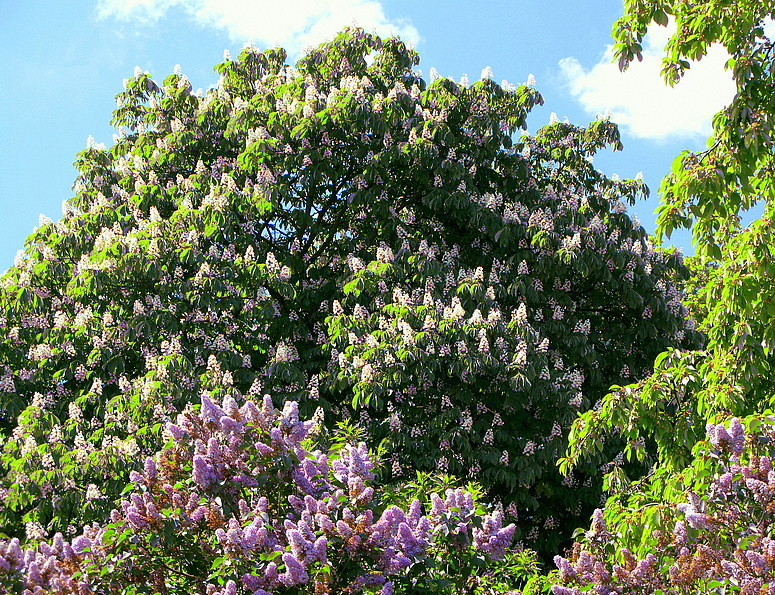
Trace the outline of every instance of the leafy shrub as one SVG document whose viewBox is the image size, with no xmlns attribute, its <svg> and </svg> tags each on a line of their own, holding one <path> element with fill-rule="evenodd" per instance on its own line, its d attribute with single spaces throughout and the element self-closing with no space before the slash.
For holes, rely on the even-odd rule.
<svg viewBox="0 0 775 595">
<path fill-rule="evenodd" d="M 657 528 L 644 531 L 645 519 L 631 510 L 627 520 L 631 524 L 641 524 L 642 539 L 637 557 L 623 542 L 621 536 L 607 530 L 606 516 L 615 514 L 616 510 L 596 510 L 591 528 L 575 546 L 569 558 L 558 556 L 554 560 L 559 569 L 558 582 L 553 588 L 554 595 L 574 595 L 589 591 L 602 594 L 739 593 L 744 595 L 775 592 L 775 541 L 773 534 L 775 506 L 775 469 L 772 464 L 775 417 L 771 414 L 748 418 L 748 433 L 739 418 L 732 418 L 728 424 L 708 424 L 708 441 L 698 445 L 695 462 L 683 475 L 684 483 L 692 486 L 678 504 L 665 500 L 651 503 L 660 510 Z"/>
<path fill-rule="evenodd" d="M 439 593 L 482 592 L 488 584 L 514 577 L 502 572 L 515 557 L 510 548 L 516 525 L 504 526 L 501 512 L 487 512 L 465 489 L 448 490 L 444 498 L 433 492 L 425 505 L 415 499 L 405 510 L 396 506 L 382 506 L 372 484 L 372 461 L 364 443 L 327 453 L 310 449 L 309 435 L 315 422 L 299 420 L 298 403 L 289 400 L 281 412 L 274 408 L 268 394 L 260 406 L 248 399 L 241 406 L 229 396 L 219 406 L 203 394 L 199 411 L 190 406 L 164 429 L 169 442 L 158 454 L 146 459 L 143 472 L 134 471 L 121 506 L 110 513 L 110 524 L 91 524 L 69 542 L 59 533 L 52 540 L 22 549 L 17 538 L 0 543 L 0 575 L 6 589 L 34 593 L 206 593 L 210 595 L 293 593 L 390 593 L 394 592 Z"/>
</svg>

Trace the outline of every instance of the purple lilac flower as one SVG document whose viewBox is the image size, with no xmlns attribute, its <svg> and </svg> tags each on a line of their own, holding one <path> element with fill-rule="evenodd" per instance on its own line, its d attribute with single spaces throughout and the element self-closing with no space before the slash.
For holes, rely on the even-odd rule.
<svg viewBox="0 0 775 595">
<path fill-rule="evenodd" d="M 291 586 L 304 583 L 309 580 L 309 576 L 304 565 L 291 553 L 287 552 L 282 555 L 283 562 L 285 563 L 286 571 L 278 576 L 278 580 L 284 585 Z"/>
<path fill-rule="evenodd" d="M 592 525 L 590 529 L 586 534 L 588 538 L 601 538 L 607 536 L 607 529 L 602 509 L 598 508 L 594 510 L 592 519 Z"/>
<path fill-rule="evenodd" d="M 430 496 L 431 506 L 431 510 L 430 514 L 435 517 L 439 517 L 447 512 L 447 508 L 444 502 L 437 493 L 433 492 Z"/>
<path fill-rule="evenodd" d="M 720 450 L 722 450 L 729 446 L 731 442 L 731 437 L 723 425 L 717 425 L 710 423 L 706 425 L 706 432 L 707 430 L 709 440 L 714 447 Z"/>
<path fill-rule="evenodd" d="M 136 528 L 141 529 L 150 527 L 148 521 L 135 510 L 131 510 L 125 515 L 127 520 L 130 524 Z"/>
<path fill-rule="evenodd" d="M 562 581 L 568 581 L 576 578 L 576 571 L 572 564 L 565 558 L 558 555 L 554 556 L 554 562 L 560 572 L 560 577 Z"/>
<path fill-rule="evenodd" d="M 422 515 L 422 507 L 420 502 L 418 499 L 414 499 L 410 505 L 409 512 L 407 516 L 407 522 L 412 528 L 416 527 Z"/>
<path fill-rule="evenodd" d="M 309 557 L 309 561 L 318 561 L 325 565 L 329 564 L 327 556 L 328 538 L 324 535 L 317 538 L 313 544 L 311 550 Z"/>
<path fill-rule="evenodd" d="M 745 481 L 746 486 L 752 493 L 756 501 L 760 503 L 766 503 L 770 501 L 773 495 L 769 488 L 768 484 L 754 478 L 747 478 Z"/>
<path fill-rule="evenodd" d="M 212 465 L 216 468 L 222 465 L 223 458 L 223 454 L 221 446 L 216 437 L 209 437 L 207 444 L 207 457 Z"/>
<path fill-rule="evenodd" d="M 217 405 L 212 402 L 207 394 L 203 393 L 201 396 L 201 402 L 200 417 L 203 421 L 212 423 L 217 425 L 222 417 L 225 415 L 224 411 Z"/>
<path fill-rule="evenodd" d="M 636 580 L 641 580 L 649 573 L 653 570 L 657 559 L 653 553 L 649 553 L 643 560 L 639 561 L 635 569 L 632 571 L 631 576 Z"/>
<path fill-rule="evenodd" d="M 680 520 L 676 522 L 673 532 L 674 540 L 676 544 L 681 545 L 687 545 L 689 541 L 685 522 Z"/>
<path fill-rule="evenodd" d="M 493 535 L 478 547 L 493 560 L 500 560 L 504 555 L 507 549 L 511 544 L 516 527 L 513 523 L 505 527 L 500 529 Z"/>
<path fill-rule="evenodd" d="M 729 434 L 731 438 L 730 450 L 733 455 L 739 456 L 742 452 L 745 442 L 745 433 L 741 421 L 735 417 L 730 422 Z"/>
<path fill-rule="evenodd" d="M 727 496 L 731 494 L 733 478 L 732 473 L 726 472 L 717 479 L 713 485 L 713 490 L 715 494 Z"/>
<path fill-rule="evenodd" d="M 410 558 L 420 556 L 428 546 L 428 544 L 425 540 L 415 536 L 408 524 L 401 522 L 398 528 L 398 536 L 397 543 L 403 552 Z"/>
<path fill-rule="evenodd" d="M 353 528 L 349 524 L 342 520 L 338 520 L 336 524 L 337 531 L 342 538 L 345 539 L 349 538 L 353 532 Z"/>
<path fill-rule="evenodd" d="M 304 538 L 296 528 L 292 528 L 286 531 L 286 537 L 292 553 L 296 560 L 306 560 L 308 554 L 311 550 L 312 544 Z"/>
<path fill-rule="evenodd" d="M 702 513 L 690 512 L 686 514 L 686 519 L 689 526 L 695 529 L 700 529 L 713 530 L 716 526 L 715 521 L 709 516 Z"/>
<path fill-rule="evenodd" d="M 197 485 L 202 488 L 206 488 L 217 481 L 215 469 L 207 460 L 203 455 L 195 455 L 193 458 L 193 469 L 192 478 Z"/>
<path fill-rule="evenodd" d="M 264 577 L 267 582 L 271 585 L 276 585 L 279 580 L 279 576 L 278 567 L 275 562 L 271 561 L 267 565 L 264 572 Z"/>
<path fill-rule="evenodd" d="M 166 422 L 165 427 L 166 431 L 170 434 L 175 441 L 180 442 L 184 440 L 186 436 L 186 432 L 179 427 L 178 425 L 171 422 Z"/>
<path fill-rule="evenodd" d="M 35 561 L 31 561 L 27 567 L 27 580 L 28 584 L 34 585 L 38 586 L 43 584 L 43 579 L 40 573 L 39 567 Z"/>
<path fill-rule="evenodd" d="M 770 564 L 764 556 L 758 552 L 749 550 L 745 552 L 744 556 L 753 569 L 760 575 L 766 575 L 770 569 Z"/>
<path fill-rule="evenodd" d="M 154 460 L 150 457 L 146 457 L 144 465 L 144 475 L 146 479 L 155 479 L 157 476 L 158 470 Z"/>
<path fill-rule="evenodd" d="M 226 434 L 239 433 L 243 429 L 244 425 L 243 423 L 228 416 L 223 416 L 219 421 L 220 427 L 222 431 Z"/>
</svg>

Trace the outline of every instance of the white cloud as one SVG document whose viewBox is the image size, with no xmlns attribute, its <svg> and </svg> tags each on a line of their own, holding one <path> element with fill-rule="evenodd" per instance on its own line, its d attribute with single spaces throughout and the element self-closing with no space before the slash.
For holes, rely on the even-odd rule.
<svg viewBox="0 0 775 595">
<path fill-rule="evenodd" d="M 292 54 L 297 54 L 304 48 L 333 38 L 338 31 L 347 26 L 356 25 L 384 36 L 399 35 L 404 41 L 416 44 L 419 39 L 419 34 L 415 27 L 403 20 L 390 20 L 385 14 L 381 0 L 287 0 L 280 2 L 265 0 L 98 0 L 97 13 L 100 18 L 115 18 L 147 24 L 160 20 L 171 7 L 180 7 L 201 24 L 225 30 L 234 42 L 254 41 L 259 46 L 283 46 Z"/>
<path fill-rule="evenodd" d="M 672 31 L 668 27 L 652 26 L 643 42 L 643 62 L 634 61 L 626 72 L 620 72 L 616 63 L 612 63 L 613 53 L 612 46 L 608 47 L 600 61 L 588 71 L 573 57 L 560 60 L 559 66 L 572 94 L 581 104 L 585 110 L 591 114 L 610 111 L 611 119 L 621 125 L 634 136 L 652 139 L 664 139 L 670 137 L 707 137 L 711 132 L 712 116 L 729 103 L 734 95 L 735 87 L 730 73 L 723 69 L 729 56 L 721 46 L 712 46 L 702 60 L 693 63 L 681 81 L 674 88 L 665 84 L 660 74 L 664 46 Z"/>
</svg>

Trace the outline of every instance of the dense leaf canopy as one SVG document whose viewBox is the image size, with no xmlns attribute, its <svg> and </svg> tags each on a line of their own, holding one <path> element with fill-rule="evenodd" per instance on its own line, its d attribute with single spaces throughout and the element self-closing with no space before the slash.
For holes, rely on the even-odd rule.
<svg viewBox="0 0 775 595">
<path fill-rule="evenodd" d="M 288 67 L 284 51 L 247 49 L 216 67 L 221 81 L 204 94 L 193 93 L 187 77 L 177 71 L 158 84 L 142 71 L 126 81 L 113 121 L 121 135 L 111 148 L 92 144 L 78 156 L 79 178 L 62 220 L 42 223 L 0 286 L 0 400 L 3 409 L 2 528 L 9 536 L 36 538 L 104 517 L 143 455 L 158 451 L 164 423 L 199 396 L 253 400 L 270 393 L 278 406 L 293 399 L 307 416 L 318 409 L 329 426 L 349 417 L 368 430 L 372 446 L 385 449 L 382 481 L 412 478 L 415 470 L 438 470 L 476 479 L 518 519 L 518 536 L 549 551 L 600 501 L 593 463 L 564 478 L 554 469 L 574 417 L 600 400 L 612 383 L 629 382 L 648 373 L 655 355 L 670 346 L 697 346 L 697 335 L 686 315 L 677 281 L 687 274 L 677 254 L 652 250 L 643 229 L 627 215 L 625 204 L 646 191 L 641 181 L 608 180 L 589 162 L 599 148 L 620 145 L 616 126 L 603 119 L 585 128 L 555 121 L 532 137 L 519 134 L 529 110 L 543 99 L 530 85 L 513 88 L 494 83 L 485 72 L 480 81 L 422 80 L 412 70 L 419 58 L 401 42 L 350 29 Z"/>
</svg>

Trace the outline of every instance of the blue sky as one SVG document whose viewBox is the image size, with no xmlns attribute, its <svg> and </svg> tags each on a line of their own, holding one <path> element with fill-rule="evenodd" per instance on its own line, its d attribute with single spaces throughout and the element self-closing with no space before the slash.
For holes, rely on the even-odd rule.
<svg viewBox="0 0 775 595">
<path fill-rule="evenodd" d="M 659 53 L 668 32 L 662 27 L 649 36 L 644 61 L 623 75 L 610 62 L 611 24 L 622 12 L 622 0 L 511 0 L 505 1 L 419 0 L 181 0 L 24 0 L 0 0 L 0 79 L 4 82 L 0 100 L 0 271 L 6 270 L 43 213 L 54 220 L 60 216 L 62 200 L 69 199 L 75 174 L 72 163 L 90 135 L 98 142 L 111 144 L 114 131 L 109 124 L 115 96 L 137 65 L 161 81 L 178 63 L 195 87 L 206 88 L 218 79 L 211 67 L 222 60 L 224 48 L 236 53 L 249 40 L 261 47 L 283 45 L 295 59 L 305 48 L 333 35 L 341 27 L 354 23 L 383 34 L 397 33 L 415 44 L 422 57 L 421 69 L 426 76 L 431 68 L 458 81 L 465 73 L 474 81 L 487 65 L 494 71 L 495 79 L 520 84 L 532 73 L 547 103 L 535 111 L 530 123 L 531 131 L 548 121 L 552 112 L 582 126 L 607 110 L 621 127 L 625 151 L 600 154 L 594 164 L 606 173 L 632 177 L 642 170 L 653 197 L 630 210 L 652 232 L 659 182 L 680 150 L 702 148 L 710 130 L 710 116 L 732 98 L 731 79 L 722 67 L 725 57 L 719 49 L 691 69 L 691 75 L 672 91 L 659 78 Z M 691 252 L 687 233 L 674 234 L 672 242 Z"/>
</svg>

